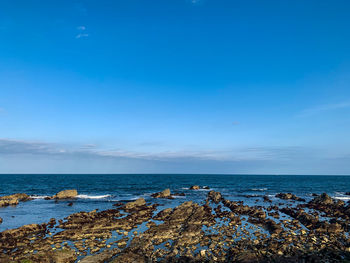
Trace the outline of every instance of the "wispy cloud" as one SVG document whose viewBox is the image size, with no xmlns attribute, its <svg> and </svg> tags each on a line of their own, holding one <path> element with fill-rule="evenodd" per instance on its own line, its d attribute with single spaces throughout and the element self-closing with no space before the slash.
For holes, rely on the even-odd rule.
<svg viewBox="0 0 350 263">
<path fill-rule="evenodd" d="M 117 149 L 103 149 L 93 144 L 77 145 L 67 145 L 55 143 L 48 143 L 37 141 L 30 141 L 7 139 L 0 139 L 0 173 L 31 173 L 70 173 L 74 172 L 89 173 L 176 173 L 264 173 L 315 174 L 349 174 L 349 152 L 344 152 L 341 156 L 330 154 L 328 150 L 324 150 L 290 146 L 283 146 L 269 147 L 265 146 L 255 147 L 245 147 L 233 149 L 211 150 L 193 150 L 150 152 L 140 152 Z"/>
<path fill-rule="evenodd" d="M 302 156 L 305 156 L 307 151 L 301 147 L 251 147 L 232 149 L 200 150 L 185 150 L 173 151 L 145 152 L 132 151 L 121 149 L 100 149 L 96 144 L 74 145 L 66 145 L 33 141 L 27 141 L 7 139 L 0 139 L 0 154 L 20 154 L 43 155 L 70 155 L 89 156 L 115 158 L 126 158 L 163 161 L 190 159 L 220 161 L 249 161 L 253 160 L 258 161 L 281 160 L 287 160 Z"/>
<path fill-rule="evenodd" d="M 83 26 L 78 26 L 77 28 L 78 32 L 76 36 L 76 39 L 85 38 L 89 36 L 89 35 L 86 31 L 86 29 L 87 31 L 86 26 L 82 25 Z"/>
<path fill-rule="evenodd" d="M 306 109 L 305 109 L 296 116 L 300 117 L 306 117 L 324 113 L 326 112 L 333 111 L 337 110 L 342 109 L 350 108 L 350 101 L 346 101 L 344 102 L 343 102 L 331 104 L 320 105 L 318 106 Z"/>
</svg>

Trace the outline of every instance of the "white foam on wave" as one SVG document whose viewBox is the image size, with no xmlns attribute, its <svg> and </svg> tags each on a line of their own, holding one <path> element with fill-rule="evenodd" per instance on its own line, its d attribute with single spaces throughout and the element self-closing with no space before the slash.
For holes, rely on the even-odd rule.
<svg viewBox="0 0 350 263">
<path fill-rule="evenodd" d="M 335 196 L 334 198 L 336 199 L 343 200 L 350 200 L 350 196 Z"/>
<path fill-rule="evenodd" d="M 81 194 L 76 196 L 78 197 L 76 198 L 87 199 L 100 199 L 107 198 L 111 196 L 110 194 L 104 195 L 89 195 Z"/>
<path fill-rule="evenodd" d="M 265 191 L 269 189 L 267 188 L 253 188 L 249 190 L 256 191 Z"/>
<path fill-rule="evenodd" d="M 48 197 L 50 196 L 44 195 L 45 196 L 35 195 L 31 195 L 30 198 L 35 199 L 44 199 Z"/>
</svg>

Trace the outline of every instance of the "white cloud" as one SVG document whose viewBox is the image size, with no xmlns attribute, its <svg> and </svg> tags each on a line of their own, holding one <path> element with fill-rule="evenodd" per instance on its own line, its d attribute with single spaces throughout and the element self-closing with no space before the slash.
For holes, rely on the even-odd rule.
<svg viewBox="0 0 350 263">
<path fill-rule="evenodd" d="M 90 35 L 86 33 L 80 33 L 76 35 L 76 39 L 87 37 Z"/>
<path fill-rule="evenodd" d="M 77 27 L 78 33 L 76 36 L 76 39 L 85 38 L 89 36 L 89 35 L 86 31 L 86 26 L 82 25 L 83 26 L 79 26 Z"/>
</svg>

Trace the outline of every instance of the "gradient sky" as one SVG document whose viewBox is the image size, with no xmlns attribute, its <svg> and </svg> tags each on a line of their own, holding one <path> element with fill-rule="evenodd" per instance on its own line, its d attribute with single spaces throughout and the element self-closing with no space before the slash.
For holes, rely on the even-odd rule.
<svg viewBox="0 0 350 263">
<path fill-rule="evenodd" d="M 148 0 L 108 1 L 102 0 L 70 1 L 1 0 L 0 5 L 0 173 L 252 173 L 275 174 L 350 174 L 350 2 L 346 0 L 273 1 L 247 0 Z"/>
</svg>

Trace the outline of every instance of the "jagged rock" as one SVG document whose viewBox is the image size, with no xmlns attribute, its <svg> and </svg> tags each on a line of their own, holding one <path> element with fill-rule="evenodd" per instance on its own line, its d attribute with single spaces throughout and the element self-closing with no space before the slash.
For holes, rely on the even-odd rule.
<svg viewBox="0 0 350 263">
<path fill-rule="evenodd" d="M 16 205 L 21 201 L 26 201 L 31 200 L 30 196 L 26 195 L 28 194 L 20 193 L 16 193 L 16 194 L 4 196 L 0 197 L 0 207 L 2 207 L 12 205 Z"/>
<path fill-rule="evenodd" d="M 319 196 L 315 197 L 314 199 L 310 201 L 310 203 L 322 205 L 330 205 L 334 204 L 334 202 L 332 198 L 328 195 L 325 193 L 324 193 Z"/>
<path fill-rule="evenodd" d="M 220 192 L 210 191 L 207 196 L 209 197 L 207 198 L 217 204 L 218 203 L 222 200 L 222 196 Z"/>
<path fill-rule="evenodd" d="M 140 198 L 136 200 L 131 202 L 128 202 L 125 206 L 126 209 L 132 209 L 139 206 L 144 206 L 146 203 L 144 198 Z"/>
<path fill-rule="evenodd" d="M 201 188 L 197 185 L 194 185 L 189 188 L 191 190 L 198 190 Z"/>
<path fill-rule="evenodd" d="M 287 200 L 291 199 L 292 200 L 304 202 L 307 201 L 303 198 L 297 197 L 297 196 L 291 193 L 279 193 L 278 195 L 277 193 L 275 197 L 282 199 Z"/>
<path fill-rule="evenodd" d="M 151 195 L 154 198 L 162 198 L 173 199 L 172 195 L 171 197 L 171 192 L 169 188 L 162 191 L 163 192 L 158 192 Z"/>
</svg>

